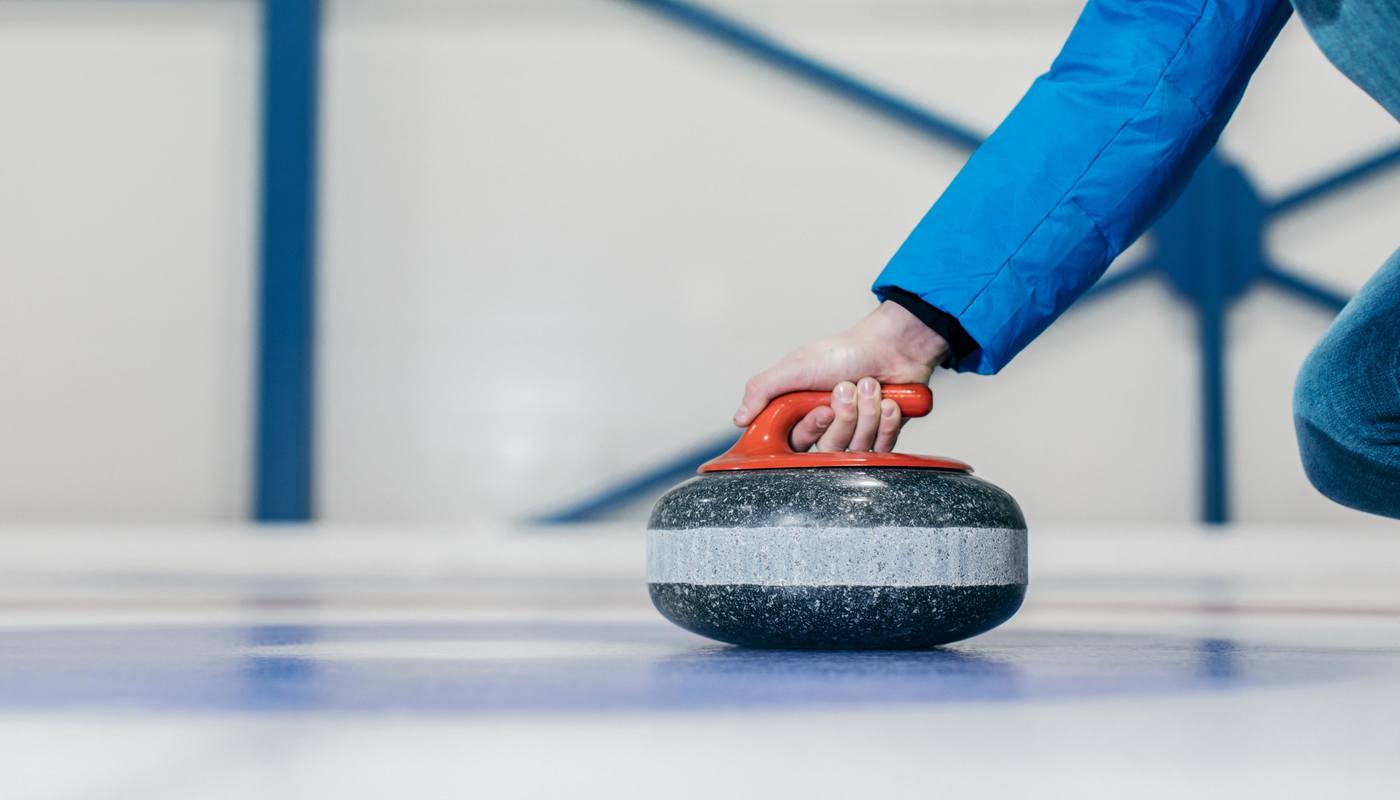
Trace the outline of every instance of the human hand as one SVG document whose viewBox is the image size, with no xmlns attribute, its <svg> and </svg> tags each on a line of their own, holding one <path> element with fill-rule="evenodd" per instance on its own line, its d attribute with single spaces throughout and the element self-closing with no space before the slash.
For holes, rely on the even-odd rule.
<svg viewBox="0 0 1400 800">
<path fill-rule="evenodd" d="M 749 380 L 733 423 L 746 427 L 773 398 L 792 391 L 832 389 L 832 404 L 814 409 L 794 427 L 790 441 L 795 450 L 839 451 L 843 450 L 887 452 L 893 448 L 903 423 L 898 406 L 892 400 L 880 400 L 881 383 L 928 383 L 935 365 L 945 358 L 949 349 L 944 339 L 900 305 L 887 301 L 846 332 L 805 346 Z"/>
</svg>

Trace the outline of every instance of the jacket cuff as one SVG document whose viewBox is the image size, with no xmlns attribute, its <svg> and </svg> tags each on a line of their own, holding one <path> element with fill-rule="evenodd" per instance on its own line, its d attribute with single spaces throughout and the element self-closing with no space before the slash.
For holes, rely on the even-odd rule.
<svg viewBox="0 0 1400 800">
<path fill-rule="evenodd" d="M 882 287 L 877 294 L 881 300 L 893 302 L 907 310 L 924 324 L 942 337 L 949 344 L 949 354 L 941 364 L 954 369 L 962 359 L 981 347 L 967 332 L 956 318 L 924 300 L 917 295 L 897 287 Z"/>
</svg>

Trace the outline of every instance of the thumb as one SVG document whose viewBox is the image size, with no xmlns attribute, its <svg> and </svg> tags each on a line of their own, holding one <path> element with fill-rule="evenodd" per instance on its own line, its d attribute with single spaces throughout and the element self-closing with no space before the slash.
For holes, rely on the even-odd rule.
<svg viewBox="0 0 1400 800">
<path fill-rule="evenodd" d="M 788 392 L 810 388 L 806 384 L 803 368 L 790 357 L 751 378 L 746 384 L 743 399 L 733 418 L 734 424 L 741 427 L 746 426 L 764 409 L 773 398 Z"/>
</svg>

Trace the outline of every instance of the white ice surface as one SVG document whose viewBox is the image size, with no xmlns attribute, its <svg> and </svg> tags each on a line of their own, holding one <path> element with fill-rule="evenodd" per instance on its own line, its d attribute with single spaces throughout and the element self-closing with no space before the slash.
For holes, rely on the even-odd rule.
<svg viewBox="0 0 1400 800">
<path fill-rule="evenodd" d="M 854 797 L 905 796 L 1352 797 L 1391 797 L 1400 783 L 1400 530 L 1233 529 L 1227 536 L 1190 529 L 1031 531 L 1031 589 L 1024 609 L 1008 626 L 964 648 L 973 676 L 933 670 L 921 681 L 920 661 L 778 661 L 788 678 L 761 671 L 754 684 L 714 666 L 764 666 L 670 629 L 646 603 L 642 531 L 611 527 L 522 530 L 490 525 L 471 530 L 360 529 L 14 528 L 0 532 L 0 795 L 6 798 Z M 301 702 L 185 703 L 182 680 L 200 679 L 200 692 L 282 686 L 223 664 L 301 664 L 281 680 L 300 680 Z M 139 676 L 164 664 L 135 702 L 108 703 L 100 689 L 113 674 Z M 440 709 L 399 702 L 418 678 L 445 687 Z M 313 631 L 293 641 L 251 641 L 224 631 Z M 549 697 L 585 697 L 596 682 L 601 700 L 592 707 L 549 707 Z M 638 689 L 643 696 L 609 706 L 608 692 Z M 313 634 L 359 625 L 343 640 Z"/>
</svg>

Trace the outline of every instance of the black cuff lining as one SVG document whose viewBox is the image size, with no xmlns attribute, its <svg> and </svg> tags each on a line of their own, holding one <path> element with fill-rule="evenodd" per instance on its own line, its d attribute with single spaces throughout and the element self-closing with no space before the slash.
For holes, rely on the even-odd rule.
<svg viewBox="0 0 1400 800">
<path fill-rule="evenodd" d="M 895 303 L 906 309 L 922 322 L 941 336 L 949 345 L 950 355 L 942 364 L 951 366 L 956 364 L 963 358 L 980 348 L 979 344 L 966 332 L 955 317 L 928 303 L 915 294 L 896 287 L 888 287 L 880 292 L 882 299 Z"/>
</svg>

